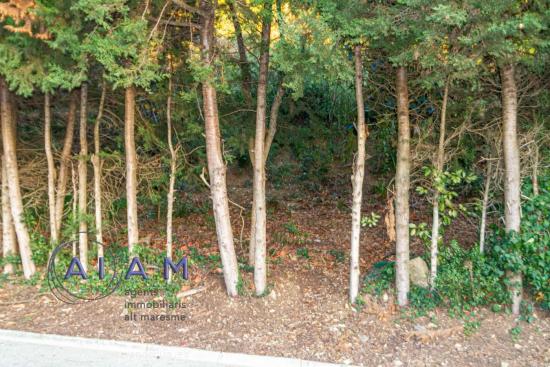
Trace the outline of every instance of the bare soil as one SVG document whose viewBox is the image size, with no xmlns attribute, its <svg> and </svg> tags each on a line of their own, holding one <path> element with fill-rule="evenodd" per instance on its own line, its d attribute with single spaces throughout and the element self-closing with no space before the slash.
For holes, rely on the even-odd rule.
<svg viewBox="0 0 550 367">
<path fill-rule="evenodd" d="M 189 288 L 202 290 L 180 300 L 186 307 L 168 311 L 164 309 L 142 309 L 137 311 L 138 319 L 127 321 L 126 301 L 152 301 L 154 296 L 135 297 L 114 295 L 98 301 L 75 305 L 61 303 L 47 292 L 41 294 L 38 286 L 23 285 L 19 282 L 5 282 L 0 289 L 0 328 L 57 334 L 173 345 L 220 351 L 291 357 L 364 366 L 550 366 L 550 316 L 539 310 L 535 310 L 535 321 L 530 324 L 516 321 L 512 316 L 483 309 L 471 311 L 471 320 L 479 321 L 479 327 L 448 315 L 447 310 L 437 310 L 426 316 L 413 318 L 410 312 L 397 310 L 390 294 L 386 301 L 365 297 L 365 306 L 358 311 L 347 303 L 348 244 L 350 216 L 346 209 L 347 202 L 328 190 L 315 195 L 303 192 L 293 195 L 271 196 L 268 201 L 269 269 L 270 294 L 264 297 L 244 296 L 229 299 L 225 294 L 219 269 L 190 268 L 191 281 Z M 214 225 L 209 214 L 194 214 L 177 220 L 175 227 L 179 246 L 196 246 L 206 254 L 216 253 Z M 378 226 L 362 232 L 362 274 L 375 262 L 394 255 L 382 219 Z M 475 239 L 475 230 L 464 220 L 450 229 L 449 236 L 460 235 L 461 242 Z M 142 233 L 150 235 L 152 245 L 162 246 L 163 239 L 158 236 L 163 223 L 143 223 Z M 249 196 L 249 188 L 244 184 L 231 190 L 231 199 L 242 205 Z M 232 204 L 232 219 L 236 239 L 240 238 L 242 222 L 240 208 Z M 184 320 L 139 320 L 139 315 L 183 314 Z M 240 256 L 245 256 L 249 228 L 242 228 L 243 241 L 236 244 Z M 364 213 L 376 212 L 385 215 L 382 205 L 365 202 Z M 253 293 L 251 273 L 243 272 L 244 293 Z M 430 210 L 413 209 L 411 217 L 417 221 L 430 220 L 421 214 Z M 307 248 L 307 257 L 297 254 L 299 248 Z M 421 252 L 420 244 L 414 244 L 412 252 Z M 519 325 L 521 332 L 514 336 L 511 330 Z M 244 212 L 244 223 L 248 222 L 248 213 Z M 345 255 L 344 259 L 338 257 L 338 250 Z"/>
</svg>

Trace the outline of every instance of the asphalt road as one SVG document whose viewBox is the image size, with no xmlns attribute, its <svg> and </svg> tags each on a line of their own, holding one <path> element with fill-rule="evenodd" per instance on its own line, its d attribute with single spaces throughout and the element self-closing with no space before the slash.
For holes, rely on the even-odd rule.
<svg viewBox="0 0 550 367">
<path fill-rule="evenodd" d="M 152 344 L 146 344 L 114 341 L 32 333 L 0 329 L 0 366 L 5 367 L 96 367 L 100 366 L 111 367 L 246 367 L 334 367 L 338 365 L 293 359 L 206 351 L 197 349 L 163 346 Z"/>
</svg>

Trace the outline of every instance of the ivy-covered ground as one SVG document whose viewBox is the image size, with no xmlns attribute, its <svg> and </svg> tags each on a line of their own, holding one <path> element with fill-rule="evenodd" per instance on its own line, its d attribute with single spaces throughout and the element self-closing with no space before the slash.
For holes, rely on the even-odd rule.
<svg viewBox="0 0 550 367">
<path fill-rule="evenodd" d="M 505 301 L 506 295 L 501 279 L 489 259 L 485 260 L 472 250 L 477 237 L 476 220 L 460 214 L 447 229 L 441 253 L 440 288 L 435 294 L 413 286 L 410 309 L 399 311 L 394 305 L 392 282 L 393 244 L 389 241 L 384 221 L 385 209 L 380 200 L 366 200 L 364 207 L 365 224 L 361 241 L 361 269 L 365 279 L 361 301 L 353 307 L 347 301 L 349 228 L 348 193 L 342 191 L 343 183 L 336 182 L 315 193 L 297 190 L 272 190 L 268 202 L 269 279 L 272 291 L 264 297 L 254 297 L 251 270 L 245 263 L 246 242 L 236 244 L 240 257 L 242 278 L 239 298 L 231 299 L 225 295 L 212 217 L 208 210 L 190 213 L 176 220 L 176 252 L 188 254 L 190 263 L 190 281 L 172 283 L 168 288 L 158 278 L 158 268 L 146 267 L 152 278 L 146 287 L 138 281 L 126 282 L 117 293 L 102 300 L 76 305 L 62 304 L 49 293 L 43 274 L 32 281 L 2 278 L 0 292 L 0 328 L 80 336 L 185 346 L 212 350 L 283 356 L 368 366 L 482 366 L 544 366 L 550 364 L 550 316 L 535 300 L 537 294 L 528 288 L 521 318 L 511 316 Z M 162 223 L 150 220 L 142 223 L 142 231 L 149 248 L 163 248 Z M 238 184 L 230 190 L 230 197 L 237 205 L 251 195 L 246 177 L 231 177 Z M 242 227 L 241 214 L 247 216 L 236 204 L 231 207 L 235 238 L 248 238 L 249 226 Z M 143 302 L 158 306 L 163 300 L 181 302 L 182 306 L 167 310 L 161 307 L 136 309 L 132 318 L 127 304 Z M 411 208 L 411 221 L 417 224 L 430 221 L 430 209 L 419 203 Z M 425 252 L 421 234 L 413 236 L 412 257 Z M 207 196 L 194 195 L 194 205 L 199 208 L 209 200 Z M 142 249 L 141 258 L 154 264 L 155 255 Z M 147 289 L 157 293 L 132 297 L 131 292 Z"/>
</svg>

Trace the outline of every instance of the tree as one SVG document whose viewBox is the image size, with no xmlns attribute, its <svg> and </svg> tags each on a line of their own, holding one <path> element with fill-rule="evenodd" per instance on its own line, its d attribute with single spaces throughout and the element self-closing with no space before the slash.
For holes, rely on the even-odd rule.
<svg viewBox="0 0 550 367">
<path fill-rule="evenodd" d="M 23 203 L 20 186 L 19 176 L 16 153 L 16 123 L 14 120 L 14 115 L 13 96 L 9 90 L 6 81 L 0 78 L 0 109 L 1 127 L 3 148 L 5 159 L 5 168 L 10 200 L 10 206 L 21 257 L 24 275 L 28 279 L 32 277 L 36 270 L 35 265 L 32 259 L 32 253 L 30 245 L 30 237 L 25 221 Z"/>
<path fill-rule="evenodd" d="M 80 119 L 79 128 L 80 150 L 78 161 L 78 205 L 79 227 L 79 252 L 80 260 L 85 270 L 87 270 L 88 258 L 88 238 L 87 209 L 87 166 L 88 154 L 87 131 L 87 110 L 88 88 L 87 84 L 85 83 L 81 85 L 80 94 Z"/>
<path fill-rule="evenodd" d="M 254 165 L 253 206 L 254 226 L 251 244 L 255 248 L 254 265 L 254 281 L 257 296 L 265 293 L 266 289 L 267 268 L 266 255 L 266 210 L 265 187 L 265 161 L 264 157 L 266 128 L 266 113 L 267 109 L 266 100 L 269 69 L 269 51 L 271 35 L 271 1 L 264 1 L 260 57 L 259 74 L 257 93 L 256 124 L 254 151 Z"/>
<path fill-rule="evenodd" d="M 226 290 L 229 296 L 234 296 L 238 295 L 237 285 L 239 280 L 238 267 L 230 218 L 226 181 L 226 168 L 223 158 L 220 138 L 219 119 L 217 101 L 217 93 L 210 75 L 202 81 L 203 109 L 204 113 L 207 159 L 211 194 L 217 235 L 224 275 Z M 216 7 L 216 2 L 201 0 L 200 14 L 201 18 L 201 58 L 203 67 L 210 70 L 213 66 L 215 41 L 214 26 Z"/>
<path fill-rule="evenodd" d="M 350 270 L 350 302 L 355 303 L 358 294 L 360 273 L 359 264 L 359 257 L 361 218 L 361 212 L 363 189 L 363 183 L 365 168 L 365 147 L 368 134 L 365 122 L 365 109 L 363 95 L 363 75 L 362 71 L 363 67 L 361 55 L 362 50 L 360 45 L 354 46 L 355 74 L 355 87 L 357 110 L 357 154 L 354 161 L 354 168 L 352 178 L 352 184 L 353 190 L 351 243 Z"/>
</svg>

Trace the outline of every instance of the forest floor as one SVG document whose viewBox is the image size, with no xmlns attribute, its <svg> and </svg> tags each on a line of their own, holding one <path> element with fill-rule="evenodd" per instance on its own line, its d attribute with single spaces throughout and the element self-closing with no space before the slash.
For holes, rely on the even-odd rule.
<svg viewBox="0 0 550 367">
<path fill-rule="evenodd" d="M 328 190 L 315 195 L 303 192 L 279 190 L 268 201 L 269 280 L 272 291 L 265 297 L 252 297 L 252 274 L 243 271 L 244 296 L 231 299 L 225 295 L 222 277 L 218 268 L 190 268 L 191 283 L 186 287 L 200 291 L 180 300 L 185 307 L 168 311 L 161 309 L 141 309 L 139 315 L 179 314 L 183 320 L 125 320 L 127 313 L 124 302 L 151 301 L 155 296 L 131 296 L 113 295 L 98 301 L 74 305 L 61 303 L 48 293 L 40 293 L 40 287 L 5 282 L 0 289 L 0 328 L 66 335 L 154 343 L 211 350 L 288 357 L 369 366 L 550 366 L 550 316 L 536 309 L 534 323 L 518 322 L 510 315 L 483 309 L 472 310 L 461 317 L 450 317 L 447 310 L 439 309 L 419 317 L 412 312 L 395 310 L 391 296 L 385 302 L 365 296 L 365 304 L 359 311 L 347 303 L 348 255 L 350 218 L 346 201 Z M 216 253 L 213 220 L 208 214 L 197 213 L 176 220 L 175 227 L 178 246 L 195 246 L 205 255 Z M 393 256 L 392 246 L 387 237 L 384 224 L 384 207 L 366 199 L 364 213 L 376 212 L 383 217 L 377 226 L 363 231 L 361 240 L 362 274 L 376 262 Z M 461 243 L 475 240 L 475 229 L 465 219 L 449 229 L 449 236 L 460 236 Z M 152 221 L 142 224 L 142 233 L 151 237 L 151 244 L 162 246 L 163 239 L 158 232 L 159 223 Z M 250 195 L 250 189 L 244 181 L 230 190 L 230 198 L 241 205 Z M 232 205 L 232 219 L 236 239 L 240 238 L 242 222 L 239 207 Z M 416 210 L 413 204 L 411 215 L 412 221 L 429 221 L 429 210 Z M 245 256 L 246 248 L 244 242 L 235 244 L 241 256 Z M 420 254 L 423 245 L 415 243 L 410 252 Z M 245 226 L 242 238 L 247 239 L 249 228 Z"/>
</svg>

